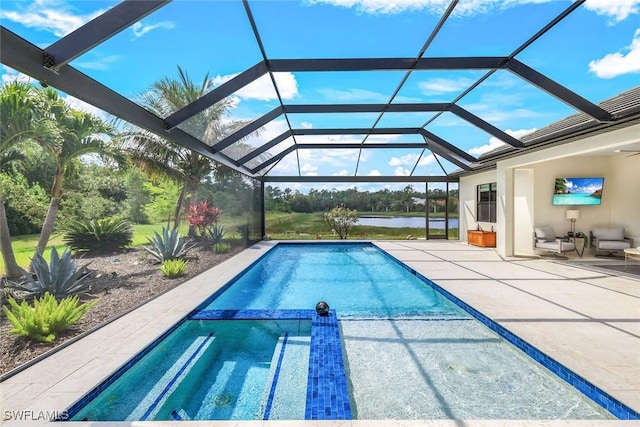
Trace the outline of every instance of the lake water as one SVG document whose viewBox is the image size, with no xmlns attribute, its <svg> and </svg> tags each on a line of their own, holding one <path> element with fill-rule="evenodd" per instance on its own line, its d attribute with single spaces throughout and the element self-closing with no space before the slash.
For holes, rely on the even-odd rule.
<svg viewBox="0 0 640 427">
<path fill-rule="evenodd" d="M 403 227 L 422 228 L 426 226 L 426 219 L 423 217 L 395 217 L 391 216 L 389 217 L 360 217 L 357 225 L 363 225 L 377 227 L 382 227 L 399 228 Z M 442 218 L 431 218 L 429 225 L 431 229 L 445 229 L 445 220 Z M 449 228 L 458 228 L 458 218 L 449 218 Z"/>
</svg>

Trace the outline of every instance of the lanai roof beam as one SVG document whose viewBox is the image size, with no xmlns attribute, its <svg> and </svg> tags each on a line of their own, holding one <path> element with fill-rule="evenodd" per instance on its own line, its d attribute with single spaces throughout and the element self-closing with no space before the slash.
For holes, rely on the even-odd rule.
<svg viewBox="0 0 640 427">
<path fill-rule="evenodd" d="M 127 28 L 144 17 L 169 3 L 172 0 L 126 0 L 113 7 L 89 22 L 83 25 L 46 48 L 43 54 L 43 66 L 52 71 L 57 72 L 60 68 L 94 47 Z"/>
</svg>

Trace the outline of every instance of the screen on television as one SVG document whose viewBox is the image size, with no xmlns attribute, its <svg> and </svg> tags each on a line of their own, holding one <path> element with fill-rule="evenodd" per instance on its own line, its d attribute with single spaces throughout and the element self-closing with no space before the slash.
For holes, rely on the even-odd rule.
<svg viewBox="0 0 640 427">
<path fill-rule="evenodd" d="M 586 178 L 556 178 L 552 204 L 555 205 L 600 205 L 601 201 L 604 179 L 603 177 L 590 177 Z"/>
</svg>

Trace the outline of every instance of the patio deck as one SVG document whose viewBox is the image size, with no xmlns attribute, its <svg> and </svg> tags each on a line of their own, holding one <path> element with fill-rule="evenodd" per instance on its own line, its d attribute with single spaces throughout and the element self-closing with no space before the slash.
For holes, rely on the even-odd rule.
<svg viewBox="0 0 640 427">
<path fill-rule="evenodd" d="M 375 244 L 428 278 L 636 411 L 640 411 L 640 279 L 609 274 L 541 259 L 503 259 L 493 250 L 450 241 L 380 241 Z M 276 242 L 262 242 L 66 347 L 47 358 L 0 383 L 1 406 L 6 425 L 41 425 L 43 420 L 33 420 L 34 415 L 67 408 L 201 302 L 272 247 Z M 640 422 L 567 420 L 560 421 L 456 420 L 389 421 L 354 420 L 350 421 L 252 421 L 192 422 L 188 425 L 243 426 L 450 426 L 591 426 L 640 425 Z M 90 422 L 73 425 L 150 425 L 154 422 L 110 423 Z M 23 421 L 7 420 L 9 414 L 19 414 L 28 419 Z M 176 422 L 163 422 L 162 425 L 184 425 Z"/>
</svg>

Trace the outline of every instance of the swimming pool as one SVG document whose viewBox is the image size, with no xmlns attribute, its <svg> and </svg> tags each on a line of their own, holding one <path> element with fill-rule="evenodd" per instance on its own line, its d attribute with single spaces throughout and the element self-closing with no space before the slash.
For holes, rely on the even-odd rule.
<svg viewBox="0 0 640 427">
<path fill-rule="evenodd" d="M 350 419 L 611 419 L 612 415 L 471 316 L 468 307 L 458 305 L 438 291 L 437 286 L 369 244 L 280 244 L 223 288 L 145 352 L 69 410 L 72 419 Z M 335 311 L 325 320 L 310 310 L 318 300 L 326 300 Z M 137 376 L 149 377 L 144 399 L 133 399 L 131 390 L 138 388 Z M 236 333 L 245 347 L 240 350 L 223 343 L 223 324 L 231 337 Z M 246 373 L 226 382 L 227 390 L 205 375 L 205 369 L 209 377 L 225 376 L 224 371 Z M 295 337 L 300 353 L 289 358 L 281 348 L 289 337 Z M 265 325 L 271 332 L 268 339 L 249 338 Z M 239 368 L 218 369 L 219 360 L 236 360 Z M 157 355 L 163 347 L 174 355 L 166 360 Z M 216 353 L 216 344 L 230 350 L 224 358 Z M 286 360 L 303 361 L 295 369 Z M 207 360 L 202 369 L 193 359 Z M 293 330 L 286 322 L 299 322 Z M 245 353 L 261 355 L 243 359 Z M 290 403 L 282 405 L 278 408 L 279 399 Z M 106 407 L 107 401 L 112 409 L 91 410 Z M 130 409 L 115 411 L 117 405 Z M 142 362 L 147 356 L 156 362 Z M 332 387 L 325 388 L 328 377 Z"/>
<path fill-rule="evenodd" d="M 186 320 L 149 352 L 141 356 L 134 367 L 97 393 L 91 402 L 74 415 L 73 420 L 101 420 L 105 421 L 130 420 L 217 420 L 240 419 L 304 419 L 304 398 L 307 388 L 306 376 L 309 358 L 311 319 L 295 319 L 295 315 L 282 314 L 278 320 L 223 320 L 221 316 Z M 283 380 L 277 377 L 280 369 L 286 369 L 291 375 Z"/>
</svg>

